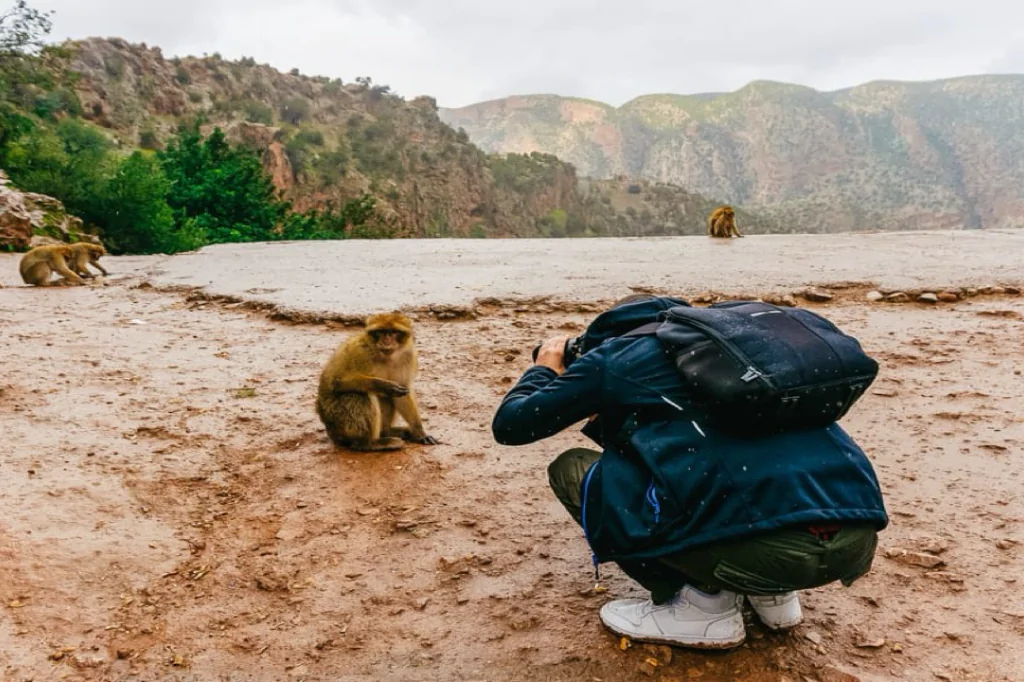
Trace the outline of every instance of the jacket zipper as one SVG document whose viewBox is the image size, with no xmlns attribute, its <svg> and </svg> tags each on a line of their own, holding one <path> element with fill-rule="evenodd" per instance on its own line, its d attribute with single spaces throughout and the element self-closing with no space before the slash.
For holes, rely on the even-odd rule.
<svg viewBox="0 0 1024 682">
<path fill-rule="evenodd" d="M 655 487 L 655 482 L 652 476 L 652 478 L 645 496 L 647 500 L 652 506 L 654 510 L 655 517 L 654 522 L 656 526 L 659 523 L 660 517 L 660 504 L 657 498 L 657 493 Z"/>
<path fill-rule="evenodd" d="M 581 519 L 581 524 L 589 549 L 590 547 L 595 574 L 595 581 L 600 581 L 599 568 L 599 564 L 597 556 L 593 549 L 589 533 L 587 527 L 587 518 L 586 514 L 589 485 L 593 474 L 600 461 L 596 461 L 590 468 L 584 478 L 582 492 Z"/>
</svg>

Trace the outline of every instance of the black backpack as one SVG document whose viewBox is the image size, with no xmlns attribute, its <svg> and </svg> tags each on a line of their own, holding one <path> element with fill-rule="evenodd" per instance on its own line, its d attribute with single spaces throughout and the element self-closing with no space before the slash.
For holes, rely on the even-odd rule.
<svg viewBox="0 0 1024 682">
<path fill-rule="evenodd" d="M 858 341 L 821 316 L 807 309 L 781 307 L 757 301 L 733 301 L 717 303 L 705 308 L 676 306 L 663 313 L 661 322 L 649 324 L 626 335 L 655 334 L 672 357 L 685 385 L 691 389 L 695 406 L 701 410 L 707 423 L 722 432 L 747 437 L 825 427 L 842 418 L 875 380 L 879 364 L 864 352 Z"/>
</svg>

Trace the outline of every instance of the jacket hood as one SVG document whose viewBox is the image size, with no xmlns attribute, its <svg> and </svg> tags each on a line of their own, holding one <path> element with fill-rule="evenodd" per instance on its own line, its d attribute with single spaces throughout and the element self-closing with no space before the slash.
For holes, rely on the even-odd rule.
<svg viewBox="0 0 1024 682">
<path fill-rule="evenodd" d="M 583 351 L 586 352 L 600 345 L 606 340 L 620 336 L 648 323 L 655 322 L 662 318 L 662 313 L 674 307 L 681 306 L 691 307 L 687 301 L 678 298 L 653 296 L 646 299 L 636 300 L 616 306 L 599 315 L 589 326 L 583 334 Z"/>
</svg>

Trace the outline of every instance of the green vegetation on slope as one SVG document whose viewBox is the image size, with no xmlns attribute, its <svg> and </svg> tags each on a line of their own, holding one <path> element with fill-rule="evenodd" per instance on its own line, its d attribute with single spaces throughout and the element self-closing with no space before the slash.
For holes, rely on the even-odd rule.
<svg viewBox="0 0 1024 682">
<path fill-rule="evenodd" d="M 695 206 L 713 203 L 679 188 L 662 187 L 665 198 L 646 210 L 611 199 L 619 190 L 581 185 L 572 166 L 549 154 L 489 155 L 471 143 L 465 131 L 441 123 L 433 98 L 419 97 L 409 102 L 364 76 L 351 83 L 292 72 L 285 74 L 247 58 L 228 63 L 217 55 L 165 59 L 160 50 L 115 39 L 92 39 L 43 48 L 41 39 L 49 30 L 48 18 L 19 2 L 14 13 L 21 29 L 0 56 L 0 165 L 20 188 L 58 197 L 116 252 L 172 252 L 224 241 L 406 236 L 437 237 L 543 236 L 558 237 L 653 234 L 691 234 L 701 232 L 704 218 Z M 553 122 L 562 114 L 556 97 L 546 114 Z M 595 103 L 580 100 L 577 105 L 595 108 Z"/>
<path fill-rule="evenodd" d="M 145 253 L 186 251 L 210 243 L 360 236 L 390 236 L 391 230 L 378 223 L 372 196 L 355 197 L 336 210 L 331 204 L 300 214 L 280 198 L 257 153 L 244 145 L 230 145 L 218 127 L 206 138 L 199 132 L 199 120 L 181 128 L 161 152 L 138 151 L 122 154 L 107 134 L 78 118 L 82 108 L 72 88 L 75 76 L 62 67 L 63 54 L 56 48 L 43 47 L 41 38 L 50 30 L 49 17 L 19 1 L 0 24 L 0 164 L 19 188 L 58 198 L 71 212 L 96 229 L 113 252 Z"/>
</svg>

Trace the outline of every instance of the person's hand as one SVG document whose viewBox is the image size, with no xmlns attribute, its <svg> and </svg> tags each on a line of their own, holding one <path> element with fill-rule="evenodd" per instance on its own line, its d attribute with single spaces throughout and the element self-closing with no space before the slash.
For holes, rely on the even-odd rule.
<svg viewBox="0 0 1024 682">
<path fill-rule="evenodd" d="M 566 342 L 573 337 L 567 336 L 560 336 L 548 339 L 543 343 L 537 356 L 536 365 L 548 367 L 560 375 L 565 371 L 564 362 L 564 351 Z"/>
</svg>

